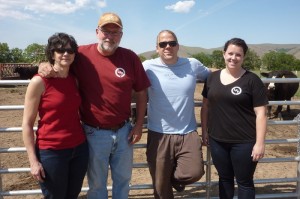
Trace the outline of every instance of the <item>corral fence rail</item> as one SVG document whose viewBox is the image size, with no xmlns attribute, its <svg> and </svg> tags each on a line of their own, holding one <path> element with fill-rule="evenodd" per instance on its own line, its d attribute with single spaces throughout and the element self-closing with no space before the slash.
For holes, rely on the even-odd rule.
<svg viewBox="0 0 300 199">
<path fill-rule="evenodd" d="M 296 182 L 296 188 L 294 192 L 285 193 L 263 194 L 256 195 L 256 198 L 295 198 L 300 199 L 300 125 L 300 116 L 298 115 L 295 119 L 283 121 L 268 121 L 268 125 L 296 125 L 298 130 L 296 138 L 288 139 L 282 139 L 266 140 L 266 144 L 297 144 L 297 157 L 273 158 L 264 158 L 259 161 L 259 164 L 282 162 L 297 162 L 297 175 L 292 178 L 287 178 L 255 179 L 255 184 L 285 183 Z M 196 182 L 188 187 L 200 187 L 205 188 L 206 192 L 204 198 L 209 199 L 219 198 L 211 196 L 212 187 L 217 186 L 219 182 L 211 180 L 211 171 L 213 164 L 211 160 L 210 151 L 208 147 L 205 163 L 206 171 L 205 182 Z M 38 189 L 34 190 L 19 190 L 3 191 L 2 187 L 0 187 L 0 196 L 9 196 L 32 195 L 41 194 L 41 190 Z M 30 168 L 0 168 L 0 181 L 3 174 L 11 173 L 30 172 Z M 267 83 L 268 82 L 284 83 L 291 82 L 300 82 L 300 78 L 288 78 L 280 79 L 262 78 L 263 82 Z M 26 152 L 25 147 L 12 147 L 8 148 L 0 148 L 0 153 L 22 153 Z M 0 80 L 0 85 L 25 85 L 30 82 L 27 80 Z M 300 105 L 300 101 L 270 101 L 269 105 Z M 21 110 L 25 107 L 21 105 L 0 105 L 0 111 L 13 110 Z M 0 127 L 0 133 L 16 132 L 20 132 L 22 131 L 21 127 Z M 136 184 L 131 186 L 130 189 L 133 190 L 152 189 L 152 184 Z M 148 166 L 146 162 L 144 163 L 134 163 L 134 168 L 147 168 Z M 147 144 L 135 144 L 134 149 L 145 148 Z M 195 107 L 201 107 L 201 101 L 195 101 Z M 83 187 L 81 192 L 86 192 L 89 187 Z M 112 187 L 108 185 L 108 190 L 112 190 Z M 134 102 L 131 107 L 135 107 Z M 198 123 L 198 127 L 202 124 Z M 145 123 L 143 127 L 147 127 Z M 2 73 L 2 66 L 1 71 Z"/>
</svg>

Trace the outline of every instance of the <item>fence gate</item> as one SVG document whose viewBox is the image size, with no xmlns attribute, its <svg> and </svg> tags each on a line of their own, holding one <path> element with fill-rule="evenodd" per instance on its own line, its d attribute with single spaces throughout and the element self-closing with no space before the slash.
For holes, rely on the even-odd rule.
<svg viewBox="0 0 300 199">
<path fill-rule="evenodd" d="M 295 163 L 296 161 L 297 167 L 296 176 L 289 178 L 284 177 L 280 178 L 264 179 L 255 179 L 255 184 L 260 184 L 269 185 L 273 183 L 295 183 L 296 187 L 295 191 L 286 193 L 266 194 L 262 194 L 256 195 L 256 198 L 289 198 L 300 199 L 300 168 L 299 164 L 300 154 L 300 118 L 299 114 L 294 120 L 269 120 L 268 125 L 296 125 L 298 130 L 297 137 L 290 139 L 282 139 L 266 140 L 266 144 L 269 145 L 292 144 L 297 145 L 297 157 L 288 157 L 262 158 L 258 165 L 265 164 L 271 164 L 281 162 L 288 162 Z M 211 191 L 218 185 L 217 180 L 213 181 L 212 176 L 213 165 L 210 156 L 209 148 L 206 152 L 205 159 L 206 175 L 198 182 L 188 186 L 189 187 L 194 187 L 205 190 L 205 194 L 200 199 L 219 198 Z M 0 198 L 3 196 L 12 196 L 32 195 L 41 194 L 40 189 L 30 190 L 32 189 L 24 190 L 3 190 L 2 187 L 4 182 L 0 183 Z M 20 168 L 0 168 L 0 178 L 4 175 L 16 173 L 22 173 L 29 172 L 31 168 L 25 167 Z M 8 154 L 25 153 L 26 151 L 25 147 L 11 146 L 13 147 L 0 148 L 0 158 L 2 153 Z M 28 84 L 29 80 L 0 80 L 0 87 L 6 85 L 24 85 Z M 12 111 L 10 110 L 22 111 L 24 105 L 10 105 L 0 104 L 0 111 Z M 132 184 L 130 188 L 132 190 L 143 190 L 152 189 L 151 183 L 147 184 L 144 183 L 140 184 Z M 0 126 L 0 134 L 14 132 L 21 132 L 21 127 L 8 127 Z M 300 105 L 300 101 L 285 102 L 283 101 L 270 101 L 270 105 L 286 104 L 295 105 Z M 134 162 L 134 169 L 147 168 L 147 163 L 145 162 L 140 163 Z M 134 145 L 134 150 L 145 149 L 146 144 L 144 143 Z M 201 108 L 201 101 L 195 101 L 195 107 Z M 81 192 L 86 192 L 89 187 L 83 187 Z M 107 188 L 111 191 L 111 186 Z M 197 126 L 201 126 L 199 122 Z M 295 80 L 300 81 L 300 78 Z M 10 65 L 5 67 L 11 67 Z M 134 104 L 132 104 L 133 108 Z M 2 72 L 2 65 L 1 70 Z"/>
</svg>

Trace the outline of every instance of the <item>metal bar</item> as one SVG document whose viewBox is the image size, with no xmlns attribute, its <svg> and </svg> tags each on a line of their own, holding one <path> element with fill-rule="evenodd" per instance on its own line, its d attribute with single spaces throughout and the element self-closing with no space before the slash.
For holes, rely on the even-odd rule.
<svg viewBox="0 0 300 199">
<path fill-rule="evenodd" d="M 0 85 L 25 85 L 29 83 L 31 81 L 29 80 L 0 80 Z"/>
<path fill-rule="evenodd" d="M 271 83 L 269 82 L 276 83 L 295 83 L 300 82 L 300 78 L 261 78 L 261 80 L 265 83 Z"/>
</svg>

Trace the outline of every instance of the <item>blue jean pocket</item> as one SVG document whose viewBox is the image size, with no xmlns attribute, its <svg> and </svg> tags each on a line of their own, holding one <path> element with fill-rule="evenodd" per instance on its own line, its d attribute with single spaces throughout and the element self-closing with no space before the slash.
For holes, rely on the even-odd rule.
<svg viewBox="0 0 300 199">
<path fill-rule="evenodd" d="M 83 124 L 83 128 L 86 135 L 86 136 L 90 136 L 94 135 L 94 134 L 96 130 L 96 129 L 87 125 Z"/>
</svg>

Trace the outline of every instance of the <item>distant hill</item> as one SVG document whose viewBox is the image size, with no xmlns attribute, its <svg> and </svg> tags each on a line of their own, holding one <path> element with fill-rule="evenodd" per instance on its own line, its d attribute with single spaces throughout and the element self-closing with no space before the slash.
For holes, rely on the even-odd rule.
<svg viewBox="0 0 300 199">
<path fill-rule="evenodd" d="M 300 59 L 300 44 L 248 44 L 249 48 L 257 53 L 260 57 L 266 53 L 270 52 L 271 51 L 279 52 L 283 52 L 294 55 L 297 59 Z M 191 47 L 180 45 L 180 48 L 178 54 L 182 57 L 189 57 L 194 54 L 196 54 L 202 52 L 209 54 L 210 54 L 215 50 L 223 50 L 223 47 L 207 49 L 199 47 Z M 151 51 L 149 51 L 139 54 L 149 59 L 150 59 L 152 55 L 156 54 L 155 50 Z"/>
</svg>

